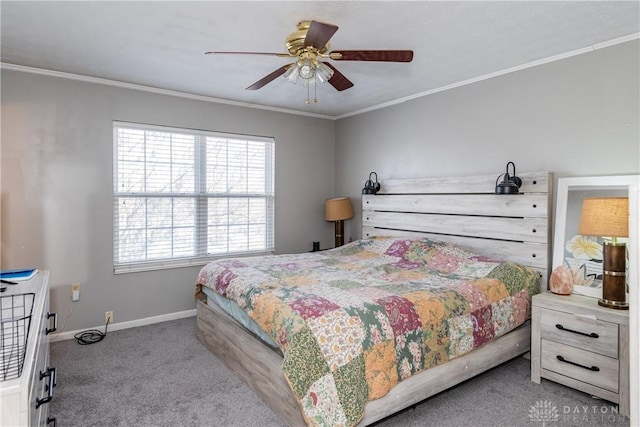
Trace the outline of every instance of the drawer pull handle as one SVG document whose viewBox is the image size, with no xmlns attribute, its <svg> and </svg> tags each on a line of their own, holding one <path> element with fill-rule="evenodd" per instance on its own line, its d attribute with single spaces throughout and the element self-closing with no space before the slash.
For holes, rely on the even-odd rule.
<svg viewBox="0 0 640 427">
<path fill-rule="evenodd" d="M 564 326 L 560 324 L 556 324 L 556 328 L 560 330 L 561 330 L 577 334 L 593 338 L 599 338 L 599 334 L 592 332 L 593 333 L 588 333 L 577 331 L 563 327 Z"/>
<path fill-rule="evenodd" d="M 40 371 L 40 380 L 45 379 L 43 378 L 48 377 L 48 384 L 44 386 L 47 393 L 47 396 L 43 398 L 36 398 L 36 410 L 42 405 L 48 403 L 52 400 L 53 394 L 53 388 L 56 384 L 56 368 L 49 368 L 45 371 Z"/>
<path fill-rule="evenodd" d="M 561 355 L 557 355 L 557 359 L 561 362 L 567 363 L 576 366 L 595 372 L 599 372 L 601 370 L 596 366 L 592 366 L 590 367 L 586 366 L 567 360 L 562 356 Z"/>
<path fill-rule="evenodd" d="M 52 317 L 54 318 L 54 325 L 52 329 L 46 328 L 46 335 L 48 335 L 48 334 L 56 331 L 57 329 L 57 313 L 49 313 L 48 311 L 47 315 L 47 319 L 48 319 Z"/>
</svg>

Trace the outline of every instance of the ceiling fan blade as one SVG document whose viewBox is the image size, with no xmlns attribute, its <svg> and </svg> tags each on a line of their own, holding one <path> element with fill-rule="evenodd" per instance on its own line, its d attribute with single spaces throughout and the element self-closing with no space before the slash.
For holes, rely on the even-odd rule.
<svg viewBox="0 0 640 427">
<path fill-rule="evenodd" d="M 327 82 L 332 85 L 336 90 L 341 91 L 351 88 L 354 84 L 348 79 L 339 71 L 333 66 L 329 63 L 323 62 L 334 71 L 333 76 Z"/>
<path fill-rule="evenodd" d="M 246 88 L 246 90 L 256 90 L 261 88 L 286 72 L 286 70 L 293 64 L 289 64 L 277 69 L 268 75 Z"/>
<path fill-rule="evenodd" d="M 337 60 L 366 61 L 376 61 L 399 62 L 411 62 L 413 58 L 413 50 L 337 50 L 339 51 L 334 51 L 329 55 L 340 54 L 341 58 L 335 58 L 331 56 L 332 59 Z"/>
<path fill-rule="evenodd" d="M 230 51 L 207 51 L 209 52 L 205 52 L 205 54 L 232 54 L 255 55 L 264 55 L 273 56 L 286 57 L 290 57 L 291 55 L 287 53 L 283 53 L 263 52 L 252 52 Z"/>
<path fill-rule="evenodd" d="M 322 23 L 317 21 L 311 21 L 309 28 L 305 37 L 304 43 L 304 47 L 312 46 L 320 50 L 323 48 L 338 29 L 338 26 L 331 24 Z"/>
</svg>

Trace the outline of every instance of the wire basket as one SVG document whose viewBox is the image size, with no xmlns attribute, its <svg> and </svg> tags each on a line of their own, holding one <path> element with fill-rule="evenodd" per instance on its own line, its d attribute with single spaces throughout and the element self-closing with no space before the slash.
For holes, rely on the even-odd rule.
<svg viewBox="0 0 640 427">
<path fill-rule="evenodd" d="M 26 294 L 10 295 L 0 297 L 0 319 L 1 323 L 0 336 L 0 381 L 4 381 L 19 378 L 22 373 L 32 315 L 35 293 L 24 293 Z"/>
</svg>

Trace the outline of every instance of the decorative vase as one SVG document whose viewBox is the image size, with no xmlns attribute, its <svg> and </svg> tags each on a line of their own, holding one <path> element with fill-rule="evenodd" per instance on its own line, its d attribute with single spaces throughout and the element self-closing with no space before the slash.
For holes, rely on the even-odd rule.
<svg viewBox="0 0 640 427">
<path fill-rule="evenodd" d="M 550 291 L 556 294 L 563 295 L 569 295 L 572 293 L 573 283 L 573 275 L 569 268 L 563 265 L 555 268 L 551 274 L 549 282 L 549 287 Z"/>
</svg>

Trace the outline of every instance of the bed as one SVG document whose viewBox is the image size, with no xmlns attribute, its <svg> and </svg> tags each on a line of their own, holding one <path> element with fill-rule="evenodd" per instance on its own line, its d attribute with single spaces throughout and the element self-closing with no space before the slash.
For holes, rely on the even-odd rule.
<svg viewBox="0 0 640 427">
<path fill-rule="evenodd" d="M 289 425 L 368 425 L 530 350 L 529 311 L 531 294 L 546 288 L 549 264 L 550 173 L 546 172 L 522 174 L 523 184 L 520 195 L 494 195 L 495 176 L 386 180 L 378 194 L 362 196 L 362 240 L 324 252 L 217 260 L 202 268 L 195 287 L 198 300 L 197 334 L 202 343 L 238 375 Z"/>
</svg>

